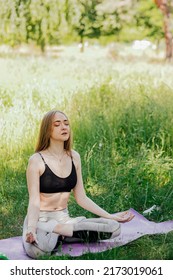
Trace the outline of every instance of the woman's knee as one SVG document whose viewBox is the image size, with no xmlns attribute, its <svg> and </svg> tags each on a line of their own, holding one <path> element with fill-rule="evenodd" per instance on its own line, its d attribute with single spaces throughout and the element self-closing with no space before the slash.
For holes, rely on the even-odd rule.
<svg viewBox="0 0 173 280">
<path fill-rule="evenodd" d="M 43 255 L 50 255 L 52 251 L 53 251 L 57 243 L 59 235 L 55 233 L 51 232 L 49 232 L 39 229 L 37 229 L 37 243 L 33 243 L 33 244 L 26 242 L 25 237 L 25 231 L 23 234 L 23 245 L 27 255 L 34 259 L 39 257 Z"/>
<path fill-rule="evenodd" d="M 114 220 L 108 220 L 108 224 L 110 229 L 110 232 L 114 232 L 119 229 L 120 229 L 120 225 L 119 222 L 118 222 Z"/>
<path fill-rule="evenodd" d="M 32 258 L 35 259 L 39 258 L 41 256 L 46 255 L 46 252 L 41 250 L 41 249 L 37 247 L 33 244 L 27 243 L 28 242 L 23 242 L 23 245 L 27 255 Z"/>
</svg>

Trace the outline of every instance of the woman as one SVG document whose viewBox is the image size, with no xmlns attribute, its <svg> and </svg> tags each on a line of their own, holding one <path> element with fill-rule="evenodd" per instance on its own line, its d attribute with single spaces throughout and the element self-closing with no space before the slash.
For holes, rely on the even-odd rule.
<svg viewBox="0 0 173 280">
<path fill-rule="evenodd" d="M 25 250 L 30 257 L 35 258 L 41 254 L 50 253 L 55 250 L 58 243 L 61 240 L 68 242 L 70 238 L 76 240 L 85 240 L 87 236 L 89 241 L 105 238 L 105 233 L 108 237 L 113 238 L 120 234 L 120 226 L 119 222 L 123 222 L 130 221 L 134 216 L 127 211 L 119 213 L 118 215 L 110 214 L 101 208 L 86 196 L 83 184 L 81 170 L 81 163 L 79 154 L 75 151 L 71 149 L 71 132 L 68 118 L 64 113 L 56 110 L 52 110 L 45 115 L 42 121 L 36 150 L 29 160 L 27 171 L 27 182 L 29 194 L 29 202 L 27 214 L 24 222 L 23 233 L 23 242 Z M 101 217 L 88 219 L 84 217 L 79 217 L 73 218 L 69 217 L 67 206 L 71 191 L 73 191 L 76 202 L 85 209 Z"/>
</svg>

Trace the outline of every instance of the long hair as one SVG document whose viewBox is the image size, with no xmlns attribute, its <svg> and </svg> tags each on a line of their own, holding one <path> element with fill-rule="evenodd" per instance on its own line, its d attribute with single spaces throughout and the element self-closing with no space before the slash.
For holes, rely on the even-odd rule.
<svg viewBox="0 0 173 280">
<path fill-rule="evenodd" d="M 50 139 L 52 127 L 52 120 L 56 113 L 60 113 L 67 117 L 64 113 L 58 110 L 52 110 L 48 112 L 44 115 L 44 116 L 41 123 L 40 128 L 37 144 L 35 150 L 35 152 L 39 152 L 44 150 L 48 148 L 50 144 Z M 72 142 L 72 134 L 70 129 L 70 134 L 68 140 L 64 141 L 64 149 L 67 150 L 65 151 L 71 155 Z"/>
</svg>

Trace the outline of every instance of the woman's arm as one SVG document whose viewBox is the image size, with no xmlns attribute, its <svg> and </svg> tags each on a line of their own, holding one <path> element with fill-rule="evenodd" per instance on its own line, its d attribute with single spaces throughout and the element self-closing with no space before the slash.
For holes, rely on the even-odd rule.
<svg viewBox="0 0 173 280">
<path fill-rule="evenodd" d="M 39 184 L 39 163 L 37 155 L 35 153 L 30 159 L 28 165 L 26 174 L 27 178 L 27 183 L 29 195 L 29 202 L 27 214 L 28 222 L 27 228 L 26 241 L 31 243 L 35 241 L 36 241 L 36 229 L 39 216 L 40 206 Z"/>
<path fill-rule="evenodd" d="M 75 152 L 75 159 L 77 175 L 77 183 L 74 189 L 74 196 L 76 200 L 77 203 L 83 208 L 99 216 L 104 218 L 113 219 L 117 221 L 123 222 L 128 221 L 132 219 L 132 215 L 128 211 L 122 212 L 117 215 L 108 213 L 108 212 L 104 210 L 95 203 L 89 198 L 87 197 L 84 189 L 82 176 L 81 167 L 81 163 L 80 156 L 79 154 Z"/>
</svg>

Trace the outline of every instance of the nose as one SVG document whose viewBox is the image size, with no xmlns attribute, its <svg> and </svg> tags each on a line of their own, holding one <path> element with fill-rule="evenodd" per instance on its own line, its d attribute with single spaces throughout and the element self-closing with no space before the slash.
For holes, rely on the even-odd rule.
<svg viewBox="0 0 173 280">
<path fill-rule="evenodd" d="M 64 130 L 66 127 L 67 126 L 63 123 L 61 123 L 61 128 Z"/>
</svg>

